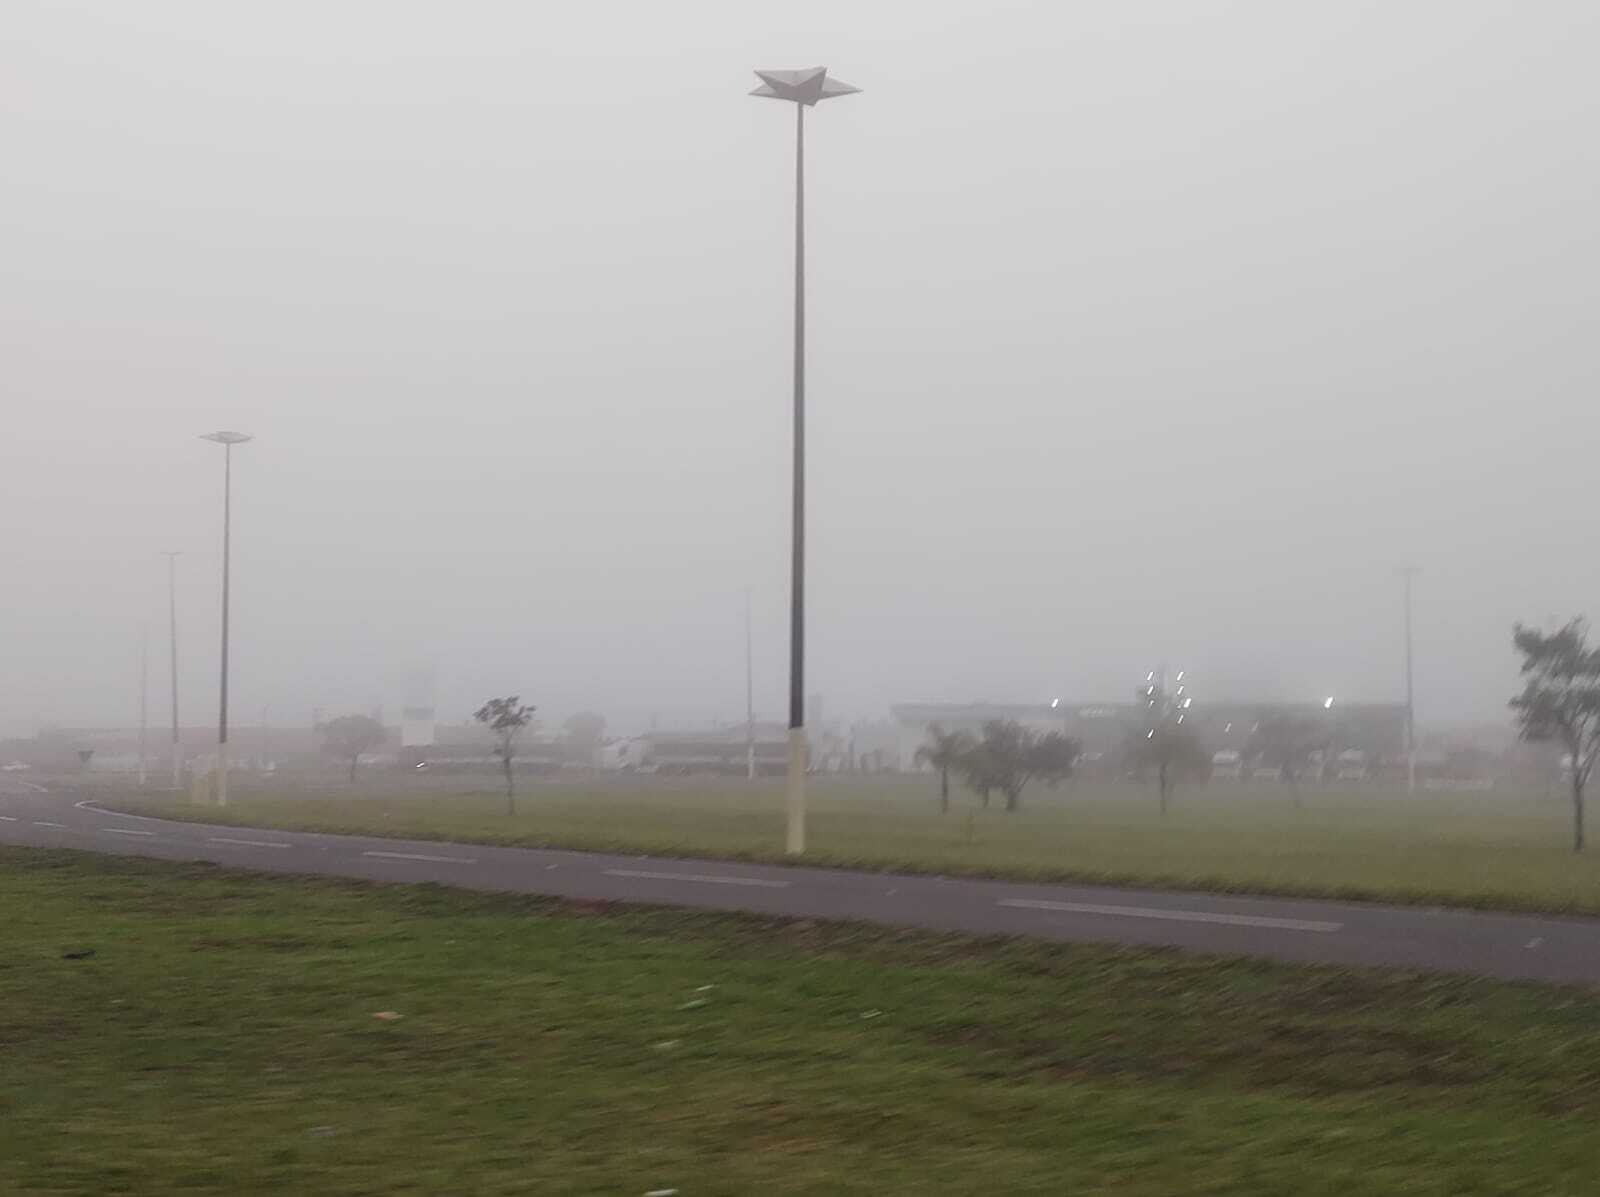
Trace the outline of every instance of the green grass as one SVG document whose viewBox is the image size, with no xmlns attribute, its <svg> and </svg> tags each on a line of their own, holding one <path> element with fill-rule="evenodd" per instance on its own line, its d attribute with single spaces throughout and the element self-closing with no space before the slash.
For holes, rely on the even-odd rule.
<svg viewBox="0 0 1600 1197">
<path fill-rule="evenodd" d="M 0 967 L 0 1191 L 10 1194 L 198 1193 L 443 1194 L 680 1192 L 685 1197 L 763 1193 L 1593 1194 L 1600 1148 L 1600 996 L 1596 992 L 1429 976 L 1201 959 L 1154 951 L 975 939 L 854 926 L 590 905 L 435 889 L 244 875 L 211 867 L 0 848 L 0 900 L 9 913 Z"/>
<path fill-rule="evenodd" d="M 1161 817 L 1152 793 L 1129 785 L 1073 786 L 1032 794 L 1019 814 L 979 810 L 964 794 L 949 815 L 939 815 L 932 781 L 816 785 L 810 803 L 808 863 L 869 868 L 1444 904 L 1495 909 L 1600 913 L 1600 852 L 1572 853 L 1563 795 L 1404 795 L 1352 790 L 1311 791 L 1298 809 L 1276 786 L 1181 788 L 1171 814 Z M 226 810 L 183 803 L 156 804 L 157 812 L 172 817 L 287 829 L 372 833 L 406 837 L 782 861 L 783 797 L 779 786 L 642 782 L 631 784 L 530 783 L 514 818 L 506 816 L 502 795 L 421 793 L 400 786 L 240 792 Z"/>
</svg>

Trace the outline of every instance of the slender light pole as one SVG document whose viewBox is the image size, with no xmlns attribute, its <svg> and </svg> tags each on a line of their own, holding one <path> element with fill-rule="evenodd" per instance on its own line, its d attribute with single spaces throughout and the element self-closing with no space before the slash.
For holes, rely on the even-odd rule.
<svg viewBox="0 0 1600 1197">
<path fill-rule="evenodd" d="M 220 682 L 219 692 L 218 757 L 216 799 L 219 806 L 227 805 L 228 759 L 229 614 L 231 538 L 231 450 L 234 445 L 247 442 L 253 438 L 247 434 L 224 430 L 205 435 L 201 438 L 222 444 L 225 449 L 221 623 Z"/>
<path fill-rule="evenodd" d="M 1407 794 L 1414 794 L 1416 782 L 1415 771 L 1416 756 L 1414 718 L 1412 582 L 1418 568 L 1409 566 L 1401 570 L 1404 581 L 1404 606 L 1406 693 L 1406 741 L 1407 763 Z"/>
<path fill-rule="evenodd" d="M 857 93 L 859 89 L 828 77 L 824 66 L 802 70 L 755 71 L 762 84 L 749 94 L 795 103 L 796 111 L 793 451 L 789 726 L 786 851 L 793 856 L 803 853 L 805 844 L 805 783 L 807 755 L 804 708 L 805 427 L 804 111 L 825 99 Z"/>
<path fill-rule="evenodd" d="M 746 659 L 746 734 L 747 780 L 754 780 L 756 775 L 753 694 L 752 627 L 751 606 L 751 590 L 747 587 L 744 593 L 744 620 Z"/>
<path fill-rule="evenodd" d="M 148 707 L 148 653 L 149 631 L 148 624 L 141 624 L 140 651 L 140 717 L 138 783 L 141 788 L 145 786 L 147 781 Z"/>
<path fill-rule="evenodd" d="M 176 558 L 181 554 L 176 551 L 168 551 L 163 554 L 169 559 L 169 624 L 171 715 L 171 733 L 170 746 L 173 790 L 182 790 L 181 755 L 179 736 L 178 670 L 175 570 Z"/>
</svg>

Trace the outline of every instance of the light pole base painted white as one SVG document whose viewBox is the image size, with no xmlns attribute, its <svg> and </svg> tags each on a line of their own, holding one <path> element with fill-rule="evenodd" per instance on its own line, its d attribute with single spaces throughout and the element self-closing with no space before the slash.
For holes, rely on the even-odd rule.
<svg viewBox="0 0 1600 1197">
<path fill-rule="evenodd" d="M 805 728 L 790 728 L 788 737 L 787 818 L 786 852 L 790 855 L 801 855 L 805 850 L 805 789 L 807 758 L 807 742 Z"/>
</svg>

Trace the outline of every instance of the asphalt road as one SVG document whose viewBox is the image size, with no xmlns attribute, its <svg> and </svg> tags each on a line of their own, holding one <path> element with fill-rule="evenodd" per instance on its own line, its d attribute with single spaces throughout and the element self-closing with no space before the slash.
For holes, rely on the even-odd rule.
<svg viewBox="0 0 1600 1197">
<path fill-rule="evenodd" d="M 0 778 L 0 843 L 214 863 L 266 872 L 331 875 L 389 882 L 432 882 L 464 888 L 751 912 L 790 917 L 841 919 L 989 935 L 1015 935 L 1054 940 L 1168 946 L 1197 952 L 1350 965 L 1374 965 L 1570 983 L 1600 984 L 1600 919 L 1488 914 L 1456 910 L 919 876 L 318 834 L 171 822 L 109 812 L 68 792 L 51 792 L 15 778 Z"/>
</svg>

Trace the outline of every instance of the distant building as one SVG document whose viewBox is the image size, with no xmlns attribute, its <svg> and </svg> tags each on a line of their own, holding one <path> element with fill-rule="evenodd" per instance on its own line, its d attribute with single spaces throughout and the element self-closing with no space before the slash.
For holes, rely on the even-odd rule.
<svg viewBox="0 0 1600 1197">
<path fill-rule="evenodd" d="M 751 742 L 745 725 L 736 725 L 693 732 L 654 732 L 608 748 L 603 759 L 611 768 L 667 774 L 712 774 L 743 775 L 747 769 Z M 757 723 L 754 728 L 755 763 L 758 774 L 773 775 L 784 773 L 787 767 L 788 739 L 786 726 L 773 723 Z"/>
</svg>

